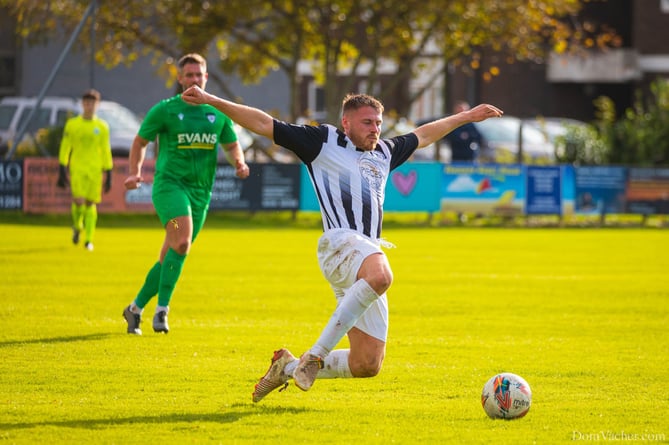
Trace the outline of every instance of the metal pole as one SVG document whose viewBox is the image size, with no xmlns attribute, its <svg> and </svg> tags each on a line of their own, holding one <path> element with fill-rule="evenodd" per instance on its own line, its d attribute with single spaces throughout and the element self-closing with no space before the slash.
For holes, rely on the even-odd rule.
<svg viewBox="0 0 669 445">
<path fill-rule="evenodd" d="M 96 20 L 97 2 L 96 0 L 92 0 L 91 4 L 92 10 L 92 15 L 90 27 L 90 74 L 90 78 L 89 80 L 90 88 L 95 88 L 95 69 L 96 31 L 95 26 Z"/>
<path fill-rule="evenodd" d="M 94 9 L 95 0 L 93 0 L 85 12 L 84 15 L 71 36 L 65 47 L 61 53 L 48 78 L 43 85 L 36 102 L 35 106 L 31 110 L 26 119 L 17 131 L 17 135 L 14 139 L 14 143 L 10 150 L 6 154 L 5 159 L 10 160 L 26 132 L 27 128 L 41 104 L 57 73 L 62 65 L 74 42 L 80 33 L 86 20 L 91 14 Z"/>
</svg>

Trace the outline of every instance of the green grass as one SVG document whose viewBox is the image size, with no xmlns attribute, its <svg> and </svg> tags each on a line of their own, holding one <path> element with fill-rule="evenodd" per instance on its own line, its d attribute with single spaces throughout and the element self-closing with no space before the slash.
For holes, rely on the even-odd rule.
<svg viewBox="0 0 669 445">
<path fill-rule="evenodd" d="M 669 441 L 669 398 L 666 385 L 669 380 L 669 231 L 649 228 L 560 229 L 446 228 L 391 224 L 383 234 L 399 247 L 387 251 L 396 279 L 389 293 L 391 317 L 387 357 L 381 374 L 373 379 L 321 380 L 307 393 L 293 386 L 254 405 L 250 396 L 256 380 L 266 371 L 273 350 L 284 346 L 299 354 L 312 345 L 333 309 L 334 299 L 316 264 L 315 247 L 320 231 L 317 219 L 271 218 L 227 221 L 213 217 L 193 247 L 173 300 L 169 335 L 155 335 L 149 327 L 155 299 L 148 305 L 143 337 L 127 336 L 121 312 L 135 294 L 163 239 L 155 219 L 102 216 L 93 254 L 70 244 L 66 218 L 7 218 L 1 226 L 0 271 L 0 443 L 82 443 L 367 444 L 458 443 L 543 444 L 579 441 Z M 488 420 L 479 403 L 484 381 L 501 370 L 518 373 L 531 384 L 534 402 L 527 417 L 513 421 Z"/>
</svg>

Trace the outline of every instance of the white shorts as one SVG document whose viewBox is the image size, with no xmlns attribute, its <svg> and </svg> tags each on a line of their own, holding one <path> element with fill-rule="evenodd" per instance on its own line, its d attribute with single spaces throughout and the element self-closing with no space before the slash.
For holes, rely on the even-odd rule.
<svg viewBox="0 0 669 445">
<path fill-rule="evenodd" d="M 325 232 L 318 241 L 318 261 L 323 274 L 333 288 L 338 304 L 344 293 L 357 279 L 357 275 L 364 259 L 373 254 L 384 254 L 380 247 L 380 243 L 370 239 L 354 231 L 346 229 L 334 229 Z M 388 328 L 388 308 L 387 297 L 385 292 L 367 309 L 354 326 L 367 334 L 385 342 L 387 338 Z"/>
</svg>

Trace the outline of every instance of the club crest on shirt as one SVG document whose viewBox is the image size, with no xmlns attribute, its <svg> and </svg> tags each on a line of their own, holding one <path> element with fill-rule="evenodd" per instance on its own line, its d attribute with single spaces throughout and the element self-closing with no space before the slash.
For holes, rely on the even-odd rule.
<svg viewBox="0 0 669 445">
<path fill-rule="evenodd" d="M 367 151 L 360 156 L 358 163 L 361 175 L 369 185 L 371 189 L 375 191 L 378 194 L 382 194 L 385 182 L 383 171 L 384 171 L 383 164 L 381 158 L 383 157 L 373 151 Z"/>
<path fill-rule="evenodd" d="M 177 116 L 179 120 L 183 121 L 184 117 L 184 114 L 183 113 L 179 113 Z"/>
<path fill-rule="evenodd" d="M 216 119 L 216 118 L 215 114 L 211 113 L 207 113 L 206 115 L 207 119 L 210 123 L 214 123 Z"/>
</svg>

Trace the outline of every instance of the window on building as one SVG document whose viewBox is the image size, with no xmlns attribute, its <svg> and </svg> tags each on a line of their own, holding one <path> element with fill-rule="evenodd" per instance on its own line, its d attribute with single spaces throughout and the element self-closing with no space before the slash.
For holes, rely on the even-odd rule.
<svg viewBox="0 0 669 445">
<path fill-rule="evenodd" d="M 12 95 L 16 86 L 15 69 L 15 65 L 16 61 L 14 56 L 0 56 L 0 96 L 5 95 Z"/>
<path fill-rule="evenodd" d="M 312 80 L 309 85 L 308 92 L 308 109 L 311 115 L 306 117 L 318 121 L 324 120 L 326 116 L 325 101 L 325 92 L 323 87 L 318 85 Z"/>
</svg>

